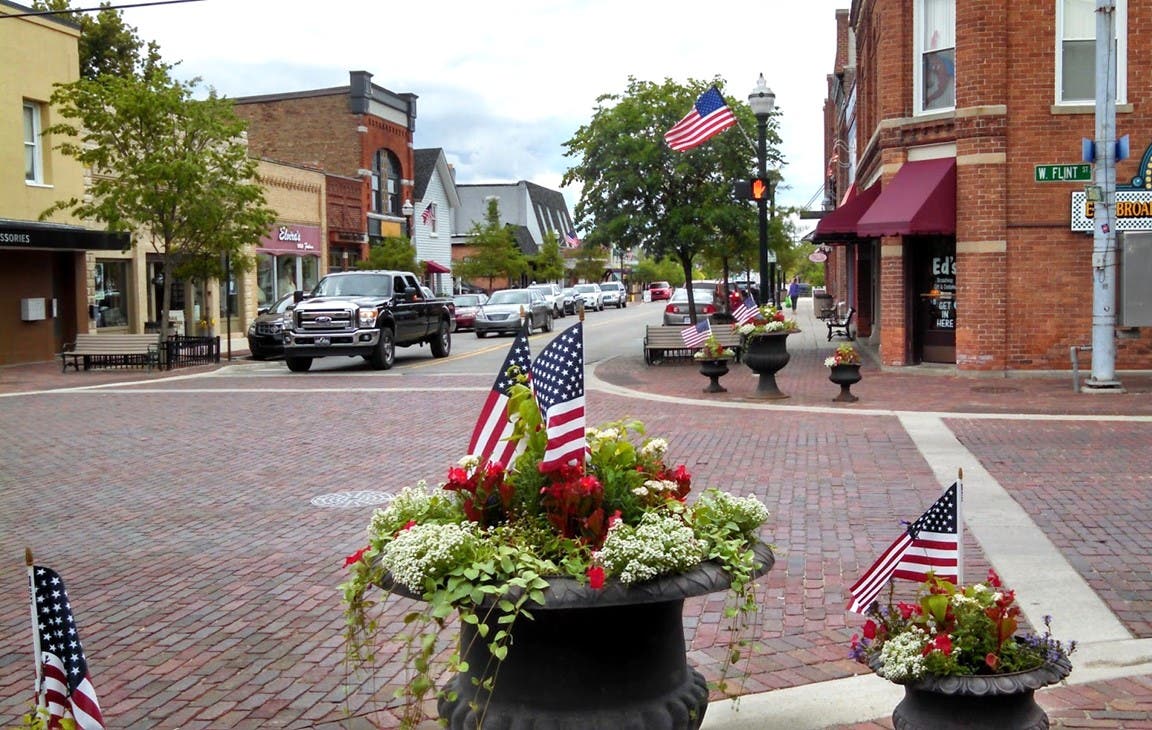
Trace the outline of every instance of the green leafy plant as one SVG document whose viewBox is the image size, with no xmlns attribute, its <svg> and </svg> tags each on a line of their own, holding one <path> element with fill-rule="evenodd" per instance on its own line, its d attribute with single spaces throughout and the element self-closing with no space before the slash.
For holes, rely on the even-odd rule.
<svg viewBox="0 0 1152 730">
<path fill-rule="evenodd" d="M 799 327 L 795 319 L 787 319 L 782 309 L 778 309 L 769 303 L 759 307 L 759 313 L 751 320 L 743 324 L 733 325 L 734 329 L 744 336 L 772 333 L 797 332 Z"/>
<path fill-rule="evenodd" d="M 1050 628 L 1051 616 L 1045 616 L 1043 634 L 1027 633 L 1018 636 L 1020 608 L 1016 603 L 1014 591 L 1005 588 L 993 570 L 984 581 L 964 588 L 932 575 L 920 585 L 918 602 L 882 606 L 878 601 L 872 604 L 862 634 L 852 636 L 851 650 L 853 658 L 872 667 L 880 675 L 896 683 L 905 683 L 927 675 L 977 675 L 1000 674 L 1028 670 L 1065 659 L 1076 650 L 1075 641 L 1065 645 L 1051 636 Z"/>
<path fill-rule="evenodd" d="M 830 368 L 839 365 L 859 365 L 862 361 L 860 355 L 850 344 L 845 343 L 838 346 L 833 355 L 828 357 L 824 361 L 825 366 Z"/>
<path fill-rule="evenodd" d="M 489 697 L 498 676 L 499 664 L 514 647 L 512 631 L 518 618 L 531 618 L 532 607 L 542 605 L 549 579 L 567 577 L 601 590 L 607 580 L 635 584 L 661 576 L 686 572 L 706 561 L 716 561 L 730 576 L 731 586 L 727 608 L 729 644 L 718 687 L 725 692 L 730 670 L 749 654 L 747 636 L 758 618 L 756 545 L 769 512 L 759 500 L 707 489 L 690 502 L 691 477 L 684 466 L 667 466 L 667 441 L 645 436 L 642 422 L 619 421 L 586 430 L 586 463 L 543 473 L 537 467 L 545 451 L 546 435 L 531 391 L 522 380 L 510 390 L 508 413 L 525 449 L 509 468 L 465 455 L 437 488 L 422 482 L 401 490 L 386 508 L 375 510 L 368 528 L 369 545 L 345 559 L 351 574 L 343 588 L 348 659 L 356 664 L 372 663 L 377 629 L 375 588 L 420 599 L 422 608 L 405 616 L 404 655 L 408 681 L 396 694 L 405 700 L 401 725 L 412 728 L 424 719 L 422 708 L 441 674 L 466 672 L 470 646 L 454 646 L 442 662 L 437 637 L 455 615 L 475 628 L 476 641 L 483 641 L 495 665 L 483 668 L 481 686 Z"/>
<path fill-rule="evenodd" d="M 722 345 L 714 335 L 710 335 L 704 342 L 702 347 L 693 355 L 694 359 L 699 360 L 713 360 L 729 358 L 733 358 L 735 354 L 733 350 Z"/>
</svg>

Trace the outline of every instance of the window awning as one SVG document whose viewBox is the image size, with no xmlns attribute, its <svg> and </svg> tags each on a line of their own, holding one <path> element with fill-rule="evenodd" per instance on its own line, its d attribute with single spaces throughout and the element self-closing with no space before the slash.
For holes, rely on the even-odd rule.
<svg viewBox="0 0 1152 730">
<path fill-rule="evenodd" d="M 427 273 L 434 274 L 444 274 L 451 273 L 451 269 L 435 261 L 427 260 L 429 261 L 424 261 L 424 267 Z"/>
<path fill-rule="evenodd" d="M 857 234 L 862 237 L 905 235 L 954 234 L 956 230 L 956 163 L 954 157 L 906 162 L 872 205 L 860 218 L 856 227 Z"/>
<path fill-rule="evenodd" d="M 841 242 L 857 238 L 857 222 L 880 195 L 881 185 L 876 183 L 862 191 L 858 191 L 854 184 L 850 189 L 843 203 L 820 219 L 811 238 L 814 243 Z"/>
</svg>

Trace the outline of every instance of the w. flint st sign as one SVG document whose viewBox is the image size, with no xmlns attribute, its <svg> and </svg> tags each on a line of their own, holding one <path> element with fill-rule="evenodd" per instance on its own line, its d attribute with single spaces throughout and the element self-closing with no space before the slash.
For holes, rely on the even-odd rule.
<svg viewBox="0 0 1152 730">
<path fill-rule="evenodd" d="M 1086 163 L 1082 164 L 1050 164 L 1036 165 L 1034 168 L 1035 182 L 1077 182 L 1090 181 L 1092 177 L 1092 166 Z"/>
</svg>

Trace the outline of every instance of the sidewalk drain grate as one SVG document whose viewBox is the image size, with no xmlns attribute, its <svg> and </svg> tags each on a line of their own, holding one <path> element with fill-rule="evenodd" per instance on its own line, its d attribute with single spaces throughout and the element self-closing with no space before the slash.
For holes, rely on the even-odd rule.
<svg viewBox="0 0 1152 730">
<path fill-rule="evenodd" d="M 318 507 L 349 508 L 389 503 L 394 497 L 390 492 L 374 491 L 348 491 L 321 495 L 310 499 L 311 504 Z"/>
<path fill-rule="evenodd" d="M 1020 388 L 1005 386 L 977 386 L 970 389 L 974 392 L 989 394 L 999 394 L 1020 392 Z"/>
</svg>

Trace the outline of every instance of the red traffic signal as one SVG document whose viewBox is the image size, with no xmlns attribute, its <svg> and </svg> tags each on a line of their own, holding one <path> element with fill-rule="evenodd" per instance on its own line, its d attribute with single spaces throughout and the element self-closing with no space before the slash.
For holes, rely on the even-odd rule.
<svg viewBox="0 0 1152 730">
<path fill-rule="evenodd" d="M 750 198 L 757 201 L 766 200 L 770 197 L 770 190 L 768 180 L 760 178 L 750 179 Z"/>
</svg>

